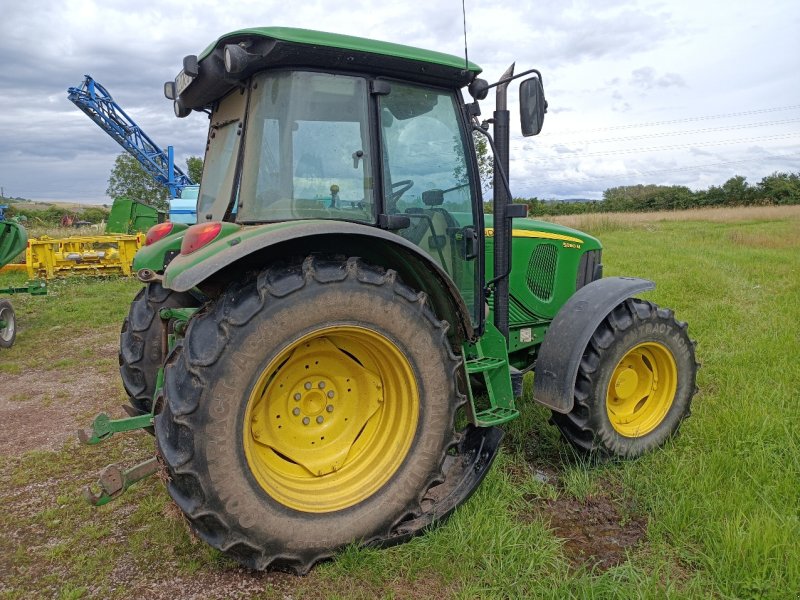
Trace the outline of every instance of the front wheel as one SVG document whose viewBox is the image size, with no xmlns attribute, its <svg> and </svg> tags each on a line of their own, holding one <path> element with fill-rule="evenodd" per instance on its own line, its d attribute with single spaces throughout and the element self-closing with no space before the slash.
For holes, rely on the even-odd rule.
<svg viewBox="0 0 800 600">
<path fill-rule="evenodd" d="M 168 490 L 200 537 L 250 568 L 278 567 L 302 573 L 343 546 L 386 538 L 404 520 L 421 514 L 421 498 L 441 477 L 447 451 L 455 444 L 454 415 L 463 398 L 456 385 L 460 363 L 446 340 L 447 323 L 435 318 L 424 296 L 399 282 L 395 273 L 354 260 L 308 258 L 301 264 L 275 266 L 261 273 L 256 280 L 232 286 L 213 306 L 192 318 L 184 342 L 169 357 L 165 371 L 165 406 L 154 422 L 158 444 L 170 476 Z"/>
<path fill-rule="evenodd" d="M 16 337 L 16 320 L 14 311 L 12 305 L 8 300 L 2 299 L 0 302 L 0 347 L 9 348 L 13 345 Z"/>
<path fill-rule="evenodd" d="M 634 458 L 660 446 L 677 431 L 682 421 L 689 413 L 691 400 L 694 394 L 697 367 L 693 343 L 688 336 L 686 325 L 675 320 L 672 311 L 638 299 L 628 299 L 613 310 L 596 329 L 586 349 L 578 371 L 573 410 L 567 414 L 553 413 L 553 421 L 569 442 L 581 450 L 611 456 Z"/>
</svg>

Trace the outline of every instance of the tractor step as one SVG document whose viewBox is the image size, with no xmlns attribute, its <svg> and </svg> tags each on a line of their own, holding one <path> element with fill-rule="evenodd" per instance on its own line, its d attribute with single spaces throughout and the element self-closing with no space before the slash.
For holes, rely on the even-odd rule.
<svg viewBox="0 0 800 600">
<path fill-rule="evenodd" d="M 495 406 L 481 411 L 475 414 L 475 420 L 478 426 L 483 427 L 493 426 L 502 424 L 512 420 L 519 416 L 519 411 L 515 408 Z"/>
<path fill-rule="evenodd" d="M 518 416 L 519 412 L 515 407 L 515 389 L 512 383 L 512 376 L 519 380 L 518 370 L 512 368 L 509 363 L 505 338 L 491 323 L 487 323 L 484 334 L 477 342 L 464 344 L 465 366 L 467 374 L 467 389 L 470 405 L 470 413 L 473 423 L 479 427 L 495 426 L 512 420 Z M 478 381 L 481 388 L 485 393 L 474 394 L 471 379 Z"/>
<path fill-rule="evenodd" d="M 469 374 L 484 373 L 499 368 L 504 367 L 508 364 L 506 360 L 499 358 L 481 357 L 479 358 L 474 358 L 466 361 L 466 369 Z"/>
</svg>

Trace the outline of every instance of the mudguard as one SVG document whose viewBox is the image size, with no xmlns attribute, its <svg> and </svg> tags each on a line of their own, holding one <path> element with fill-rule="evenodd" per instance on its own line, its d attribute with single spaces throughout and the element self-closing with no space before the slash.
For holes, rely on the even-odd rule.
<svg viewBox="0 0 800 600">
<path fill-rule="evenodd" d="M 370 541 L 366 546 L 377 547 L 389 547 L 403 543 L 447 519 L 455 509 L 468 499 L 477 488 L 488 472 L 498 451 L 504 433 L 499 427 L 476 427 L 470 424 L 464 432 L 454 455 L 447 455 L 443 468 L 444 481 L 429 490 L 421 502 L 425 512 L 413 519 L 401 522 L 387 537 Z"/>
<path fill-rule="evenodd" d="M 621 302 L 634 294 L 654 289 L 655 283 L 644 279 L 624 277 L 610 277 L 595 281 L 581 288 L 562 306 L 547 331 L 536 361 L 533 392 L 534 400 L 560 413 L 568 413 L 572 410 L 574 401 L 574 389 L 579 365 L 586 347 L 594 332 L 606 316 Z"/>
<path fill-rule="evenodd" d="M 219 238 L 189 255 L 179 255 L 170 262 L 164 273 L 163 286 L 182 293 L 200 285 L 205 281 L 223 274 L 230 269 L 256 268 L 283 255 L 305 255 L 323 251 L 358 256 L 385 267 L 395 269 L 407 285 L 427 294 L 438 317 L 451 323 L 459 340 L 471 339 L 474 334 L 469 311 L 456 284 L 435 260 L 422 249 L 397 234 L 368 225 L 332 220 L 302 220 L 269 224 L 226 231 Z"/>
</svg>

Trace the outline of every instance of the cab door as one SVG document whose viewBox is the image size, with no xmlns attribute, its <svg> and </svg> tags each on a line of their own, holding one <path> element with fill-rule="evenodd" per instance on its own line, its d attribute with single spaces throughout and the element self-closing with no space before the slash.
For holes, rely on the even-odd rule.
<svg viewBox="0 0 800 600">
<path fill-rule="evenodd" d="M 459 99 L 454 92 L 392 81 L 388 91 L 379 96 L 383 204 L 385 213 L 408 215 L 411 226 L 396 232 L 429 254 L 450 275 L 470 310 L 474 327 L 479 330 L 483 319 L 481 281 L 483 270 L 483 255 L 478 228 L 481 224 L 481 202 L 471 147 L 461 112 Z"/>
</svg>

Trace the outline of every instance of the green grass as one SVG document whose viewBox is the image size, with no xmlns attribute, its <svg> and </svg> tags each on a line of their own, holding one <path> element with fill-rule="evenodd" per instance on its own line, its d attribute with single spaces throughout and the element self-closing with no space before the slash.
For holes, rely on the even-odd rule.
<svg viewBox="0 0 800 600">
<path fill-rule="evenodd" d="M 0 597 L 122 598 L 160 588 L 177 597 L 193 589 L 203 597 L 229 597 L 235 589 L 252 598 L 756 598 L 795 599 L 800 591 L 800 437 L 800 266 L 798 219 L 737 223 L 660 221 L 652 227 L 603 227 L 605 273 L 647 277 L 659 285 L 647 298 L 674 309 L 698 343 L 700 391 L 679 436 L 661 450 L 635 461 L 597 464 L 573 453 L 547 423 L 548 411 L 526 403 L 518 420 L 508 425 L 503 450 L 482 487 L 446 524 L 404 545 L 384 550 L 350 548 L 306 577 L 247 573 L 191 537 L 156 477 L 136 485 L 120 499 L 101 509 L 89 508 L 80 497 L 80 487 L 93 481 L 104 465 L 118 460 L 130 465 L 153 449 L 148 435 L 118 436 L 98 448 L 69 445 L 59 452 L 36 452 L 0 459 Z M 74 279 L 52 285 L 46 298 L 13 297 L 20 325 L 16 347 L 0 356 L 0 377 L 27 372 L 43 378 L 88 361 L 105 361 L 111 378 L 116 355 L 77 346 L 72 354 L 61 352 L 74 339 L 102 339 L 105 347 L 115 344 L 117 328 L 138 285 L 128 279 Z M 546 506 L 602 499 L 618 507 L 623 520 L 645 522 L 644 538 L 617 565 L 605 570 L 574 560 L 565 542 L 551 531 Z"/>
</svg>

